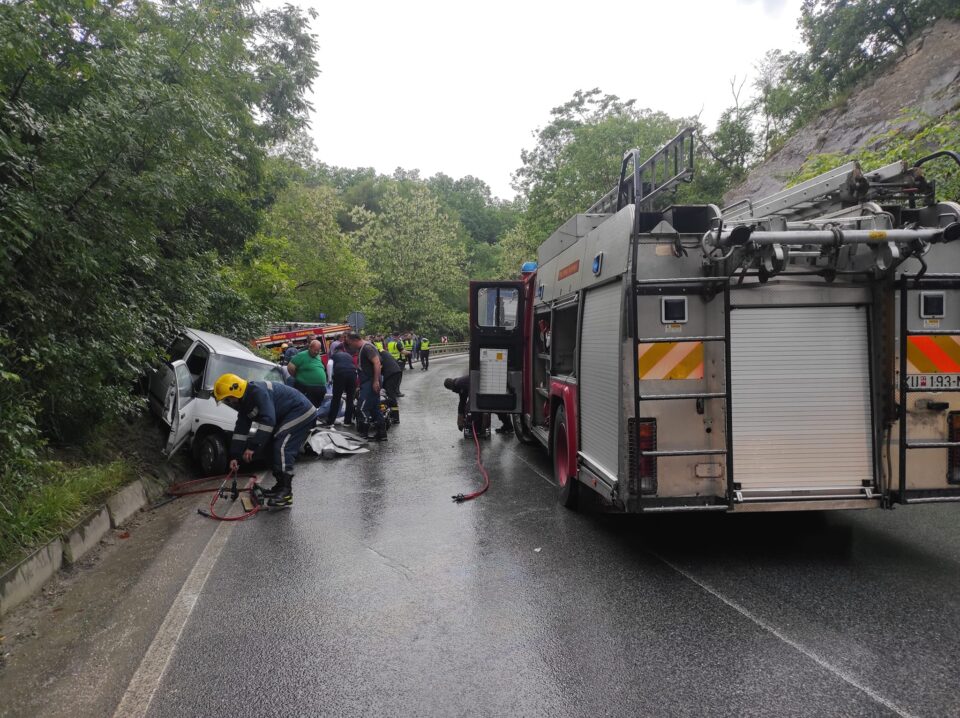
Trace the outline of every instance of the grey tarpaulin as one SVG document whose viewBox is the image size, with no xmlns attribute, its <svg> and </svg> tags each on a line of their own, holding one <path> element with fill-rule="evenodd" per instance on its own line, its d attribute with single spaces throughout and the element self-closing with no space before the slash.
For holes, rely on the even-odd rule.
<svg viewBox="0 0 960 718">
<path fill-rule="evenodd" d="M 368 453 L 369 449 L 365 448 L 366 441 L 339 431 L 330 427 L 318 428 L 312 430 L 307 439 L 307 444 L 314 453 L 323 458 L 333 458 L 339 455 L 346 455 Z"/>
</svg>

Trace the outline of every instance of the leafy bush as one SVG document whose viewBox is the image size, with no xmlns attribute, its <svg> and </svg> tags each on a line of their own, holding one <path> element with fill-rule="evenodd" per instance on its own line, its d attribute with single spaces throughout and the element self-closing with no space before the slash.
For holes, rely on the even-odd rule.
<svg viewBox="0 0 960 718">
<path fill-rule="evenodd" d="M 909 111 L 903 114 L 901 124 L 868 142 L 866 147 L 851 155 L 836 153 L 827 153 L 811 156 L 791 180 L 791 185 L 799 183 L 835 168 L 852 160 L 858 160 L 866 171 L 901 160 L 912 164 L 922 157 L 942 149 L 960 151 L 960 110 L 938 118 L 933 118 Z M 952 161 L 945 159 L 922 165 L 925 176 L 936 181 L 938 200 L 960 201 L 960 168 Z"/>
</svg>

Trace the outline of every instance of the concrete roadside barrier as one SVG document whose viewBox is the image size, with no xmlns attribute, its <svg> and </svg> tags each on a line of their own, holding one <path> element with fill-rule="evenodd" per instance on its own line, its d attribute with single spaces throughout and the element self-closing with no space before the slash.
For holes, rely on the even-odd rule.
<svg viewBox="0 0 960 718">
<path fill-rule="evenodd" d="M 143 482 L 138 479 L 107 499 L 106 505 L 91 513 L 72 529 L 39 549 L 0 575 L 0 617 L 37 593 L 46 582 L 55 575 L 65 563 L 74 563 L 100 542 L 110 529 L 120 526 L 147 504 L 147 496 Z"/>
<path fill-rule="evenodd" d="M 120 491 L 107 499 L 106 504 L 109 512 L 111 524 L 114 528 L 118 527 L 145 506 L 147 501 L 142 481 L 138 480 L 125 487 Z"/>
<path fill-rule="evenodd" d="M 63 556 L 63 545 L 60 539 L 56 539 L 40 549 L 10 569 L 0 577 L 0 617 L 21 603 L 30 598 L 61 568 Z"/>
<path fill-rule="evenodd" d="M 110 531 L 111 526 L 110 515 L 107 507 L 103 506 L 91 514 L 72 530 L 64 535 L 64 562 L 70 564 L 74 563 L 98 544 L 103 537 Z"/>
</svg>

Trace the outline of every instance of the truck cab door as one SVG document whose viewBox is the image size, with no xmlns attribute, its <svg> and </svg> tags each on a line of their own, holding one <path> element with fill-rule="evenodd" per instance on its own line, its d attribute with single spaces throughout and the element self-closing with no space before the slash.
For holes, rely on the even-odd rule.
<svg viewBox="0 0 960 718">
<path fill-rule="evenodd" d="M 469 359 L 470 381 L 470 412 L 518 413 L 522 412 L 523 338 L 524 299 L 521 281 L 472 281 L 470 285 L 470 340 Z"/>
<path fill-rule="evenodd" d="M 169 425 L 170 431 L 166 445 L 162 453 L 169 459 L 190 437 L 192 425 L 192 412 L 195 395 L 193 378 L 185 362 L 180 359 L 169 364 L 170 369 L 175 379 L 169 386 L 166 397 L 162 417 L 163 421 Z"/>
</svg>

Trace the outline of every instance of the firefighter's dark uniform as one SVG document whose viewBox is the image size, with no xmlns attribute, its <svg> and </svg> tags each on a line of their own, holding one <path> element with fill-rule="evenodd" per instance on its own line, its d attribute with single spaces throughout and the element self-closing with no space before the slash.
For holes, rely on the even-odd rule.
<svg viewBox="0 0 960 718">
<path fill-rule="evenodd" d="M 273 471 L 278 480 L 289 488 L 297 456 L 316 420 L 316 409 L 307 397 L 295 389 L 278 382 L 264 381 L 250 381 L 239 403 L 238 416 L 231 442 L 231 459 L 239 459 L 246 449 L 251 449 L 256 453 L 273 437 Z M 251 426 L 255 421 L 259 426 L 253 437 L 248 436 Z"/>
</svg>

